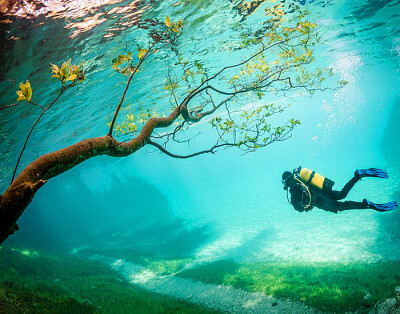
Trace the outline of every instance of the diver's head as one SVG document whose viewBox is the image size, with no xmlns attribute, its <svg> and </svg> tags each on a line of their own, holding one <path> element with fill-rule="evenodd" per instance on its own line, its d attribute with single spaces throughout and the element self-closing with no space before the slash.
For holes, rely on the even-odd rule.
<svg viewBox="0 0 400 314">
<path fill-rule="evenodd" d="M 281 181 L 284 186 L 283 189 L 286 190 L 287 190 L 292 181 L 293 177 L 293 173 L 289 171 L 285 171 L 282 175 L 282 181 Z"/>
</svg>

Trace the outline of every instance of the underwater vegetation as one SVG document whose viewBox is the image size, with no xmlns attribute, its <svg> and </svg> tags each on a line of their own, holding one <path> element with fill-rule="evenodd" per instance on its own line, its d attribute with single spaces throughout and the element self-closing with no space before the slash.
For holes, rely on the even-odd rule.
<svg viewBox="0 0 400 314">
<path fill-rule="evenodd" d="M 362 263 L 339 264 L 333 263 L 314 263 L 310 264 L 288 263 L 246 263 L 240 264 L 227 260 L 204 264 L 198 267 L 180 272 L 179 276 L 193 279 L 208 283 L 228 285 L 248 291 L 259 292 L 282 299 L 298 300 L 322 312 L 346 312 L 350 311 L 369 312 L 379 300 L 396 296 L 395 291 L 400 279 L 400 262 L 381 262 L 368 264 Z"/>
<path fill-rule="evenodd" d="M 92 249 L 88 248 L 86 249 L 82 249 L 78 252 L 84 256 L 89 255 L 87 256 L 99 255 L 107 257 L 123 256 L 124 261 L 128 261 L 137 265 L 144 266 L 149 270 L 158 275 L 164 276 L 165 275 L 170 275 L 180 271 L 189 263 L 193 262 L 194 258 L 190 257 L 183 258 L 178 256 L 171 256 L 155 255 L 151 253 L 130 248 L 117 249 Z"/>
<path fill-rule="evenodd" d="M 0 313 L 200 313 L 214 313 L 213 311 L 187 302 L 150 292 L 130 284 L 124 280 L 116 273 L 104 265 L 74 256 L 49 254 L 26 250 L 19 250 L 1 247 L 0 252 Z"/>
<path fill-rule="evenodd" d="M 20 313 L 24 312 L 43 313 L 191 313 L 213 313 L 214 311 L 203 306 L 146 290 L 129 282 L 108 266 L 77 255 L 58 254 L 21 249 L 9 248 L 3 246 L 0 250 L 0 313 Z M 353 312 L 364 313 L 377 310 L 379 305 L 386 304 L 382 300 L 391 300 L 399 306 L 400 300 L 396 302 L 398 283 L 400 279 L 400 262 L 356 263 L 343 264 L 325 263 L 300 264 L 296 263 L 239 263 L 229 260 L 216 261 L 185 270 L 185 266 L 193 262 L 192 258 L 171 260 L 145 256 L 133 251 L 128 254 L 126 259 L 143 266 L 158 276 L 177 276 L 209 284 L 224 285 L 250 292 L 256 292 L 275 297 L 278 300 L 290 300 L 302 303 L 319 312 L 333 312 L 338 313 Z M 111 256 L 119 253 L 111 250 L 96 252 Z M 82 256 L 96 254 L 87 250 Z"/>
</svg>

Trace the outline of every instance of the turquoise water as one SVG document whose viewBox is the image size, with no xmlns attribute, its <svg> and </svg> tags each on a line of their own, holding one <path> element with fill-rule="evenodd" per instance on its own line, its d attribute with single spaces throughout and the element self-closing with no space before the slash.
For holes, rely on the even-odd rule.
<svg viewBox="0 0 400 314">
<path fill-rule="evenodd" d="M 364 263 L 400 260 L 400 212 L 379 213 L 369 210 L 357 210 L 334 214 L 316 208 L 307 213 L 298 213 L 288 203 L 280 182 L 282 172 L 301 165 L 313 169 L 335 181 L 340 189 L 358 168 L 378 167 L 388 170 L 389 180 L 367 178 L 357 184 L 347 198 L 358 201 L 364 198 L 379 203 L 400 199 L 400 150 L 398 142 L 400 109 L 400 5 L 398 1 L 298 1 L 310 11 L 312 20 L 317 22 L 322 40 L 316 52 L 317 66 L 332 66 L 337 78 L 350 82 L 338 91 L 317 92 L 313 97 L 265 98 L 265 104 L 273 100 L 292 105 L 282 118 L 293 117 L 302 121 L 291 138 L 248 154 L 232 149 L 184 160 L 174 159 L 146 147 L 128 158 L 96 157 L 49 181 L 37 194 L 19 221 L 20 230 L 6 241 L 4 245 L 73 252 L 88 249 L 119 249 L 117 258 L 125 258 L 124 251 L 163 258 L 192 258 L 191 265 L 230 259 L 238 263 L 273 262 L 315 263 L 319 262 Z M 160 1 L 148 2 L 112 1 L 108 4 L 70 2 L 65 12 L 42 14 L 34 18 L 19 16 L 8 17 L 13 22 L 0 24 L 2 36 L 0 96 L 2 105 L 14 103 L 17 84 L 29 78 L 36 98 L 47 104 L 56 94 L 57 84 L 50 81 L 50 63 L 58 64 L 70 58 L 76 63 L 86 60 L 87 80 L 64 95 L 44 117 L 34 132 L 24 153 L 19 170 L 41 155 L 90 137 L 103 136 L 125 85 L 125 79 L 111 69 L 111 60 L 125 51 L 125 42 L 132 46 L 145 43 L 144 34 L 132 25 L 135 21 L 169 16 L 186 21 L 179 47 L 189 58 L 206 62 L 210 70 L 243 58 L 244 50 L 235 51 L 235 27 L 239 22 L 255 25 L 263 19 L 263 6 L 250 16 L 238 15 L 237 1 L 204 1 Z M 27 133 L 38 114 L 38 109 L 25 103 L 0 112 L 0 187 L 3 192 L 9 184 L 17 157 Z M 163 52 L 146 64 L 129 91 L 125 104 L 134 108 L 137 104 L 166 113 L 171 109 L 170 98 L 161 88 L 172 66 L 172 52 Z M 210 132 L 207 123 L 193 127 L 193 134 L 201 133 L 189 146 L 173 147 L 177 153 L 188 154 L 206 147 Z"/>
</svg>

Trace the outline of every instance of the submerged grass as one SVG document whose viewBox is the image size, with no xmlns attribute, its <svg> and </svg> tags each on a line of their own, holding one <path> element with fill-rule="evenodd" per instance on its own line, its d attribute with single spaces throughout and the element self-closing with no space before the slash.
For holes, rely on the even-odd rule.
<svg viewBox="0 0 400 314">
<path fill-rule="evenodd" d="M 58 255 L 27 250 L 22 250 L 0 247 L 0 313 L 40 312 L 77 313 L 212 313 L 209 309 L 170 297 L 151 292 L 126 282 L 121 276 L 105 265 L 72 255 Z M 252 292 L 260 292 L 278 298 L 296 300 L 324 312 L 344 312 L 348 311 L 367 312 L 380 300 L 395 296 L 395 288 L 400 285 L 400 262 L 383 262 L 367 264 L 357 263 L 346 264 L 324 263 L 315 264 L 283 263 L 237 263 L 228 259 L 205 264 L 191 269 L 181 270 L 185 264 L 190 263 L 193 259 L 160 259 L 136 255 L 133 251 L 128 259 L 144 266 L 160 275 L 175 273 L 179 276 L 213 284 L 222 284 Z"/>
<path fill-rule="evenodd" d="M 116 258 L 117 257 L 123 257 L 124 260 L 135 264 L 143 266 L 147 268 L 156 274 L 162 276 L 166 275 L 170 275 L 177 272 L 181 270 L 189 263 L 193 261 L 192 257 L 185 258 L 173 256 L 169 256 L 167 259 L 165 256 L 156 256 L 148 254 L 144 254 L 143 252 L 136 250 L 127 248 L 121 249 L 117 248 L 113 249 L 83 249 L 78 252 L 85 254 L 94 255 L 98 254 L 104 256 Z"/>
<path fill-rule="evenodd" d="M 3 247 L 0 251 L 0 313 L 20 313 L 24 312 L 35 313 L 159 313 L 214 313 L 206 308 L 173 298 L 153 293 L 132 285 L 123 280 L 119 275 L 104 265 L 69 255 L 56 255 L 26 250 L 16 250 Z"/>
<path fill-rule="evenodd" d="M 237 264 L 231 261 L 218 261 L 213 263 L 205 264 L 196 268 L 182 271 L 179 276 L 193 279 L 208 283 L 228 285 L 248 291 L 259 292 L 279 298 L 296 300 L 322 311 L 335 312 L 357 311 L 361 312 L 368 311 L 379 301 L 395 295 L 395 288 L 400 285 L 400 262 L 383 262 L 367 264 L 357 263 L 348 264 L 326 263 L 301 265 L 292 263 L 253 263 Z"/>
</svg>

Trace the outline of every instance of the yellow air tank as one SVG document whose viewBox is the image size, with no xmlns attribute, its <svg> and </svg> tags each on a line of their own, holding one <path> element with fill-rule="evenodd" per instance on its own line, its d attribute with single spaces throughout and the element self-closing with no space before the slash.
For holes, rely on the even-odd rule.
<svg viewBox="0 0 400 314">
<path fill-rule="evenodd" d="M 306 168 L 302 168 L 300 171 L 299 176 L 302 182 L 303 182 L 316 188 L 320 190 L 326 191 L 327 190 L 331 190 L 335 182 L 317 173 L 316 172 Z"/>
</svg>

